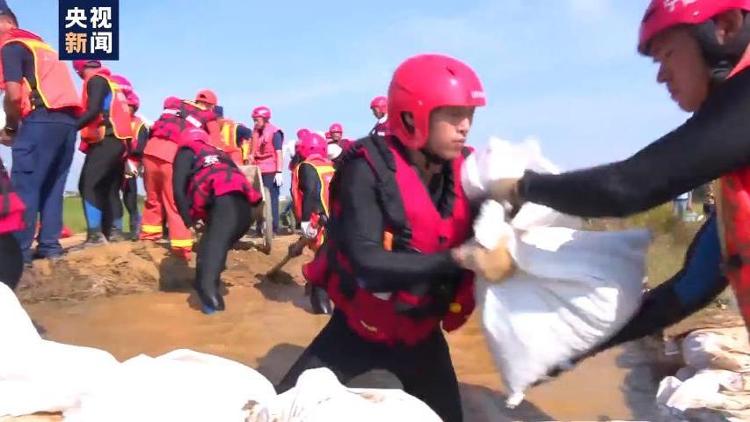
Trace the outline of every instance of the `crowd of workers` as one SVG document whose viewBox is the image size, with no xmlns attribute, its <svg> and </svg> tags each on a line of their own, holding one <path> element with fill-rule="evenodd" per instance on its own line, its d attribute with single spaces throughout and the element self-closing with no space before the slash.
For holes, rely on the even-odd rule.
<svg viewBox="0 0 750 422">
<path fill-rule="evenodd" d="M 457 381 L 443 332 L 461 328 L 474 309 L 474 274 L 490 273 L 495 252 L 469 242 L 477 204 L 470 201 L 461 186 L 463 160 L 473 152 L 466 144 L 476 108 L 486 105 L 481 80 L 470 66 L 449 56 L 429 54 L 410 57 L 395 70 L 386 97 L 376 97 L 370 106 L 378 122 L 370 134 L 355 142 L 344 138 L 341 124 L 332 124 L 326 136 L 307 129 L 299 129 L 291 166 L 293 209 L 316 257 L 304 266 L 305 279 L 335 305 L 330 320 L 277 387 L 282 391 L 291 387 L 304 369 L 329 366 L 343 382 L 375 367 L 390 370 L 401 380 L 405 391 L 423 400 L 448 422 L 463 419 Z M 250 214 L 263 198 L 240 170 L 247 163 L 259 167 L 273 207 L 273 228 L 278 229 L 278 196 L 282 184 L 284 131 L 273 125 L 271 109 L 261 106 L 252 110 L 252 129 L 225 117 L 215 92 L 203 89 L 194 99 L 166 98 L 161 115 L 149 129 L 137 116 L 139 98 L 125 77 L 114 75 L 98 61 L 75 61 L 72 68 L 84 81 L 82 94 L 76 93 L 68 64 L 59 61 L 53 49 L 35 34 L 19 29 L 16 18 L 9 9 L 0 11 L 0 41 L 6 121 L 0 140 L 13 148 L 12 174 L 0 176 L 0 280 L 13 285 L 33 258 L 57 259 L 63 252 L 58 239 L 62 228 L 62 195 L 79 131 L 86 157 L 79 185 L 88 229 L 85 247 L 123 239 L 121 191 L 140 240 L 161 239 L 167 226 L 173 256 L 188 260 L 194 248 L 192 227 L 205 226 L 197 250 L 196 285 L 207 315 L 225 308 L 217 287 L 229 247 L 250 229 Z M 556 175 L 526 172 L 521 179 L 488 181 L 483 198 L 503 201 L 515 208 L 528 201 L 581 217 L 626 216 L 661 204 L 717 179 L 716 205 L 688 252 L 683 269 L 645 296 L 641 309 L 617 335 L 580 359 L 618 344 L 653 333 L 706 305 L 729 284 L 734 288 L 743 317 L 750 317 L 750 194 L 750 160 L 746 140 L 750 133 L 750 0 L 652 0 L 642 22 L 638 51 L 659 63 L 658 82 L 666 84 L 676 104 L 693 115 L 687 122 L 624 161 Z M 141 221 L 133 197 L 136 178 L 143 175 L 147 198 Z M 41 220 L 36 249 L 32 251 L 36 218 Z"/>
</svg>

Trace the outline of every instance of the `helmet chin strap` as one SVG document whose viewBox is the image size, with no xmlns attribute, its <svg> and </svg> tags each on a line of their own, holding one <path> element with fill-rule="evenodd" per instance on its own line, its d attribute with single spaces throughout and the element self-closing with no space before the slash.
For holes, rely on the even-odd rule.
<svg viewBox="0 0 750 422">
<path fill-rule="evenodd" d="M 447 162 L 448 161 L 444 159 L 433 153 L 429 151 L 425 148 L 421 148 L 419 151 L 425 156 L 427 165 L 441 165 Z"/>
<path fill-rule="evenodd" d="M 742 27 L 737 35 L 728 43 L 721 45 L 716 36 L 716 22 L 712 19 L 692 27 L 693 34 L 700 46 L 704 57 L 711 69 L 712 84 L 715 85 L 724 81 L 732 70 L 741 59 L 750 43 L 750 18 L 748 18 L 748 13 L 743 13 L 744 18 Z"/>
</svg>

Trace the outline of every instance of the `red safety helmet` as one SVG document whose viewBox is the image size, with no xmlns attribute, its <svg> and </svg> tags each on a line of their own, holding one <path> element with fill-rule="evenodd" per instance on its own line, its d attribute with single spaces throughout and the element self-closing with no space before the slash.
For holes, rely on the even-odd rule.
<svg viewBox="0 0 750 422">
<path fill-rule="evenodd" d="M 298 140 L 295 146 L 295 151 L 303 160 L 315 155 L 322 157 L 327 157 L 327 142 L 324 137 L 317 133 L 304 129 L 298 132 Z M 304 130 L 303 136 L 299 136 Z"/>
<path fill-rule="evenodd" d="M 180 98 L 174 96 L 170 96 L 165 99 L 163 103 L 163 109 L 177 109 L 181 107 L 182 101 Z"/>
<path fill-rule="evenodd" d="M 126 100 L 128 105 L 134 107 L 136 111 L 137 110 L 139 109 L 140 105 L 140 101 L 139 96 L 132 90 L 127 93 L 126 94 Z"/>
<path fill-rule="evenodd" d="M 190 127 L 182 131 L 180 138 L 181 143 L 186 143 L 195 141 L 204 143 L 209 144 L 210 140 L 208 133 L 202 129 L 194 127 Z"/>
<path fill-rule="evenodd" d="M 210 105 L 215 106 L 218 104 L 218 100 L 217 96 L 213 91 L 208 89 L 205 89 L 198 92 L 195 100 L 196 102 L 201 101 L 199 102 L 204 102 Z"/>
<path fill-rule="evenodd" d="M 330 126 L 328 133 L 332 134 L 335 133 L 343 134 L 343 127 L 342 125 L 338 123 L 335 123 Z"/>
<path fill-rule="evenodd" d="M 370 104 L 370 108 L 380 112 L 387 115 L 388 109 L 388 98 L 384 96 L 377 96 L 372 100 Z"/>
<path fill-rule="evenodd" d="M 430 113 L 437 108 L 447 106 L 458 106 L 477 107 L 486 105 L 485 91 L 477 75 L 471 67 L 456 59 L 448 56 L 435 54 L 426 54 L 412 57 L 403 62 L 395 71 L 389 87 L 388 96 L 388 107 L 390 114 L 387 125 L 390 133 L 398 138 L 407 148 L 419 149 L 425 146 L 429 135 Z M 412 113 L 414 124 L 413 131 L 406 127 L 402 114 L 407 112 Z"/>
<path fill-rule="evenodd" d="M 271 112 L 270 108 L 266 106 L 260 106 L 255 108 L 254 108 L 252 112 L 252 118 L 254 119 L 260 117 L 264 118 L 266 121 L 270 120 L 272 115 Z"/>
<path fill-rule="evenodd" d="M 73 67 L 76 72 L 80 74 L 84 69 L 89 68 L 102 68 L 102 63 L 98 60 L 73 60 Z"/>
<path fill-rule="evenodd" d="M 655 36 L 667 29 L 681 25 L 694 25 L 701 24 L 724 12 L 735 9 L 750 11 L 750 0 L 652 0 L 643 18 L 640 29 L 638 51 L 643 54 L 647 54 L 649 45 Z"/>
</svg>

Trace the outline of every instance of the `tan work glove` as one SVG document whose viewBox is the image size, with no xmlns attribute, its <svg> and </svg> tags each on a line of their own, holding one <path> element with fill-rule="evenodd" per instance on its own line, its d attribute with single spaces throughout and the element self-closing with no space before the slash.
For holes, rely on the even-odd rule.
<svg viewBox="0 0 750 422">
<path fill-rule="evenodd" d="M 506 240 L 499 243 L 494 249 L 488 249 L 473 241 L 454 249 L 452 252 L 453 257 L 459 265 L 465 269 L 472 271 L 478 276 L 490 282 L 499 282 L 514 274 L 516 266 L 508 249 Z"/>
</svg>

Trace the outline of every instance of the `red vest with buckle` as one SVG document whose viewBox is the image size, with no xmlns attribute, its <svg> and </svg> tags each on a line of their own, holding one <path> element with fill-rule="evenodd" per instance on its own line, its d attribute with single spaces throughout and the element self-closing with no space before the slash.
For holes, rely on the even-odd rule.
<svg viewBox="0 0 750 422">
<path fill-rule="evenodd" d="M 258 204 L 262 199 L 261 193 L 255 190 L 247 179 L 226 153 L 211 145 L 196 141 L 182 143 L 181 148 L 190 148 L 197 157 L 193 165 L 190 182 L 188 188 L 188 196 L 191 200 L 191 218 L 195 220 L 207 218 L 208 210 L 215 197 L 232 193 L 239 193 L 245 196 L 252 205 Z"/>
<path fill-rule="evenodd" d="M 327 219 L 329 212 L 329 195 L 330 183 L 335 173 L 335 170 L 331 161 L 326 158 L 317 155 L 313 155 L 303 162 L 296 165 L 292 172 L 292 185 L 291 190 L 294 214 L 297 221 L 304 221 L 303 216 L 303 203 L 305 199 L 299 185 L 299 172 L 300 166 L 304 163 L 311 165 L 315 170 L 321 186 L 319 199 L 323 213 Z M 319 227 L 318 236 L 308 244 L 311 250 L 316 251 L 321 247 L 325 239 L 325 227 Z"/>
<path fill-rule="evenodd" d="M 273 143 L 273 136 L 281 130 L 270 123 L 266 123 L 261 133 L 255 128 L 253 134 L 253 156 L 255 163 L 260 169 L 262 174 L 275 173 L 281 168 L 277 158 L 277 153 Z"/>
<path fill-rule="evenodd" d="M 104 138 L 107 132 L 111 131 L 112 135 L 118 139 L 125 141 L 132 138 L 132 118 L 126 97 L 119 86 L 111 79 L 108 71 L 103 70 L 94 74 L 86 79 L 83 84 L 82 107 L 86 107 L 88 103 L 88 94 L 87 86 L 92 77 L 102 77 L 107 83 L 110 90 L 110 95 L 106 98 L 102 113 L 81 130 L 81 139 L 88 143 L 98 143 Z"/>
<path fill-rule="evenodd" d="M 180 143 L 180 137 L 183 130 L 191 126 L 208 131 L 208 123 L 218 119 L 217 114 L 212 110 L 192 101 L 175 99 L 174 103 L 168 104 L 157 121 L 152 125 L 151 136 L 172 141 L 176 143 Z"/>
<path fill-rule="evenodd" d="M 733 289 L 738 302 L 740 311 L 745 321 L 746 326 L 750 327 L 750 167 L 746 167 L 720 177 L 720 189 L 717 198 L 717 205 L 721 238 L 722 236 L 723 254 L 726 262 L 724 271 Z M 739 63 L 730 74 L 729 78 L 750 67 L 750 47 Z"/>
<path fill-rule="evenodd" d="M 0 235 L 15 232 L 25 228 L 24 217 L 25 205 L 17 194 L 13 191 L 11 181 L 3 164 L 0 158 Z"/>
<path fill-rule="evenodd" d="M 397 291 L 386 294 L 375 294 L 362 287 L 353 271 L 345 250 L 339 248 L 336 241 L 336 219 L 341 217 L 341 207 L 336 198 L 338 177 L 334 177 L 331 189 L 331 211 L 333 223 L 329 227 L 329 237 L 312 262 L 303 267 L 303 273 L 308 281 L 327 290 L 336 307 L 346 315 L 349 327 L 365 339 L 392 345 L 398 343 L 413 345 L 425 339 L 441 326 L 447 331 L 455 330 L 465 323 L 475 307 L 473 273 L 466 271 L 458 278 L 442 283 L 427 280 L 408 291 Z M 376 176 L 380 197 L 389 199 L 382 201 L 387 227 L 383 235 L 384 249 L 392 251 L 409 251 L 428 254 L 446 251 L 464 243 L 470 236 L 472 220 L 470 205 L 461 187 L 461 168 L 464 158 L 460 157 L 450 163 L 453 173 L 453 207 L 450 216 L 442 217 L 433 202 L 420 176 L 394 144 L 395 140 L 370 137 L 358 142 L 346 159 L 365 159 Z M 438 293 L 446 306 L 438 306 Z"/>
</svg>

